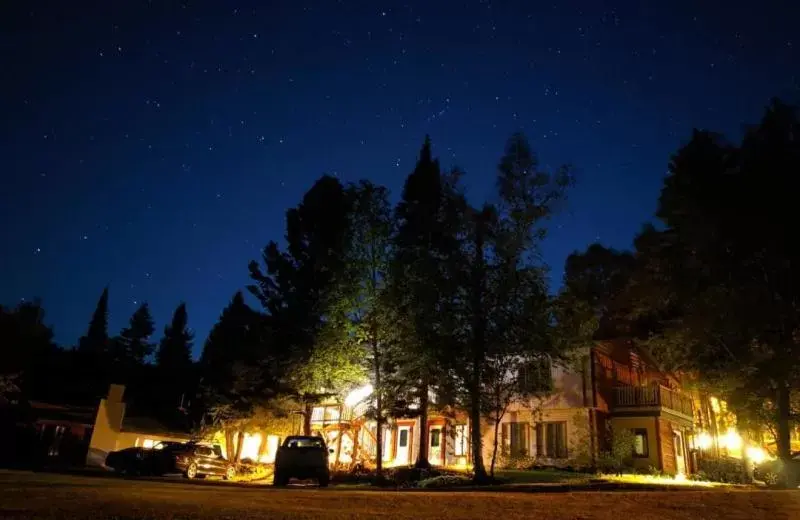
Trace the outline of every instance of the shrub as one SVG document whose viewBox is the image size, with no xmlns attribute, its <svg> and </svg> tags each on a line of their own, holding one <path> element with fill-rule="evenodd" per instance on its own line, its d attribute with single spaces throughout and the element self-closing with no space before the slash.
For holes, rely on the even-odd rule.
<svg viewBox="0 0 800 520">
<path fill-rule="evenodd" d="M 509 456 L 502 459 L 500 465 L 502 469 L 521 470 L 526 470 L 534 468 L 537 464 L 537 461 L 535 457 L 524 454 L 519 454 L 517 455 Z"/>
<path fill-rule="evenodd" d="M 723 483 L 738 484 L 746 483 L 743 461 L 729 457 L 704 457 L 698 459 L 698 471 L 691 477 L 696 480 L 704 480 Z"/>
</svg>

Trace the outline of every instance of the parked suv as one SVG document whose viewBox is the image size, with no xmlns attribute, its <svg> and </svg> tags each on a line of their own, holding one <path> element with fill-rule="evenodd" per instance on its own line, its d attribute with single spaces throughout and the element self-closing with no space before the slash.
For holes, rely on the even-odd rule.
<svg viewBox="0 0 800 520">
<path fill-rule="evenodd" d="M 189 479 L 202 478 L 208 475 L 222 476 L 225 479 L 232 479 L 236 474 L 236 470 L 235 465 L 226 460 L 223 456 L 220 446 L 195 443 L 187 443 L 182 449 L 173 451 L 172 454 L 174 458 L 174 468 Z"/>
<path fill-rule="evenodd" d="M 274 486 L 284 486 L 288 484 L 291 478 L 304 479 L 316 479 L 321 487 L 327 487 L 330 479 L 328 460 L 329 451 L 326 446 L 323 438 L 312 436 L 291 436 L 286 438 L 283 444 L 278 448 L 275 461 L 274 480 Z"/>
</svg>

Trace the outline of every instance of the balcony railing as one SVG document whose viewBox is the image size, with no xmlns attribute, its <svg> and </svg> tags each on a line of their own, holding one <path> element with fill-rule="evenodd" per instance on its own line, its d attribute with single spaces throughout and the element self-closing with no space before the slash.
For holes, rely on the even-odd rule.
<svg viewBox="0 0 800 520">
<path fill-rule="evenodd" d="M 365 402 L 357 404 L 354 408 L 344 405 L 331 405 L 314 407 L 311 420 L 313 424 L 329 425 L 331 424 L 348 423 L 354 420 L 361 418 L 367 413 L 369 405 Z"/>
<path fill-rule="evenodd" d="M 614 394 L 613 407 L 618 408 L 641 407 L 660 407 L 680 413 L 685 416 L 693 417 L 693 410 L 691 398 L 687 396 L 660 385 L 650 385 L 648 386 L 619 386 L 614 388 Z"/>
</svg>

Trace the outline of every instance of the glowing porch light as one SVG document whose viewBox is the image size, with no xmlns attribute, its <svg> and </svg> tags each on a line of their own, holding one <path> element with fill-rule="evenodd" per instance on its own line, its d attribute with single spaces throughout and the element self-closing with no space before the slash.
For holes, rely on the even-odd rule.
<svg viewBox="0 0 800 520">
<path fill-rule="evenodd" d="M 754 446 L 748 446 L 746 449 L 746 455 L 753 463 L 757 465 L 763 462 L 768 459 L 767 453 L 762 448 Z"/>
<path fill-rule="evenodd" d="M 742 438 L 734 428 L 729 427 L 727 431 L 724 435 L 720 437 L 719 441 L 721 446 L 730 450 L 736 450 L 741 448 L 742 442 Z"/>
<path fill-rule="evenodd" d="M 355 406 L 371 395 L 374 389 L 370 383 L 361 387 L 355 389 L 350 392 L 346 397 L 344 402 L 346 406 L 351 407 Z"/>
<path fill-rule="evenodd" d="M 713 440 L 709 433 L 705 432 L 700 432 L 695 439 L 695 444 L 698 449 L 705 450 L 709 449 L 712 445 Z"/>
</svg>

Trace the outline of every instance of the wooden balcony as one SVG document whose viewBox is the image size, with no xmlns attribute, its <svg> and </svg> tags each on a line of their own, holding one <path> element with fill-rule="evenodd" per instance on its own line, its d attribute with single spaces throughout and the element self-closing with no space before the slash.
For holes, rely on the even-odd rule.
<svg viewBox="0 0 800 520">
<path fill-rule="evenodd" d="M 618 386 L 613 389 L 612 411 L 632 411 L 644 409 L 665 410 L 678 414 L 690 420 L 693 420 L 693 405 L 690 397 L 660 385 L 649 385 L 647 386 Z"/>
</svg>

